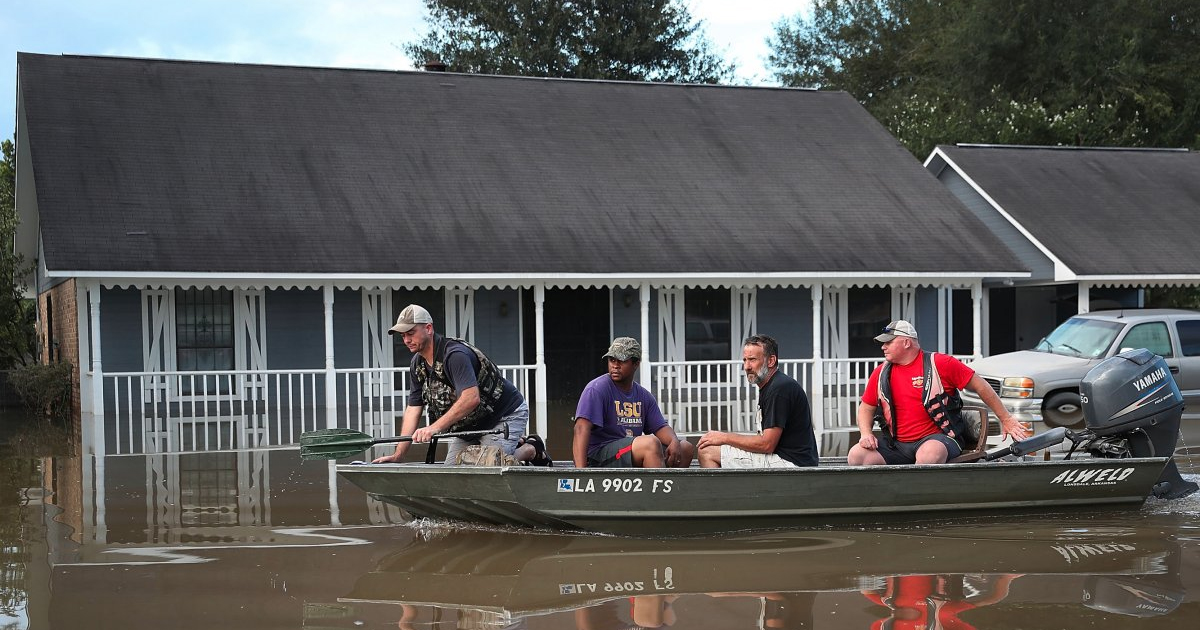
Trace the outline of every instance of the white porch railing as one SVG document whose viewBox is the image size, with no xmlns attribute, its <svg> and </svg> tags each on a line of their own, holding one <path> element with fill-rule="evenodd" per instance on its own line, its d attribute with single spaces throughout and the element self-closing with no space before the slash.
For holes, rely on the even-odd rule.
<svg viewBox="0 0 1200 630">
<path fill-rule="evenodd" d="M 710 430 L 741 432 L 757 432 L 757 395 L 753 386 L 747 382 L 740 360 L 697 362 L 651 362 L 647 365 L 651 371 L 651 390 L 659 401 L 664 414 L 678 433 L 697 434 Z M 809 396 L 814 421 L 821 430 L 841 430 L 854 428 L 858 402 L 871 372 L 883 359 L 820 360 L 822 375 L 820 391 L 815 391 L 813 373 L 817 360 L 780 360 L 780 368 L 803 385 Z"/>
<path fill-rule="evenodd" d="M 331 427 L 349 428 L 377 436 L 394 436 L 407 403 L 409 370 L 405 368 L 347 368 L 334 370 L 336 399 L 331 407 L 325 402 L 325 371 L 320 369 L 196 372 L 132 372 L 104 374 L 106 452 L 118 454 L 204 451 L 294 445 L 302 432 Z M 650 369 L 650 388 L 659 401 L 663 413 L 679 433 L 694 435 L 710 430 L 757 432 L 757 392 L 746 380 L 740 360 L 692 362 L 647 362 L 643 369 Z M 871 373 L 882 361 L 881 357 L 868 359 L 780 360 L 781 369 L 801 383 L 809 394 L 814 421 L 819 431 L 842 431 L 855 429 L 858 401 Z M 535 366 L 513 365 L 499 368 L 526 396 L 530 396 Z M 820 388 L 814 388 L 814 371 L 819 364 L 821 372 Z"/>
<path fill-rule="evenodd" d="M 103 375 L 105 452 L 115 454 L 215 451 L 294 445 L 305 431 L 334 427 L 350 428 L 378 436 L 395 435 L 407 401 L 409 379 L 408 368 L 356 368 L 334 370 L 336 398 L 333 405 L 325 404 L 326 371 L 318 369 L 286 370 L 242 370 L 199 372 L 116 372 Z M 522 392 L 529 392 L 534 365 L 498 366 L 503 374 Z"/>
</svg>

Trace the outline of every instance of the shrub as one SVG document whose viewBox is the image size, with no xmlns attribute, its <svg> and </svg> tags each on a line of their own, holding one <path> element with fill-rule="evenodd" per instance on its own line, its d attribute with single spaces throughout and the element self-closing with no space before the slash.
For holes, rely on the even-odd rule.
<svg viewBox="0 0 1200 630">
<path fill-rule="evenodd" d="M 30 412 L 50 420 L 66 420 L 71 412 L 72 364 L 64 362 L 57 363 L 29 365 L 14 369 L 11 373 L 10 382 L 25 406 Z"/>
</svg>

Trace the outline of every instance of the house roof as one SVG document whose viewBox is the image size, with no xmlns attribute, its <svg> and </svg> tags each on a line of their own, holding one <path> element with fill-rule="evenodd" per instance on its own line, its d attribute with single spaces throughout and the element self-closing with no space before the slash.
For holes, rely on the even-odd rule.
<svg viewBox="0 0 1200 630">
<path fill-rule="evenodd" d="M 752 278 L 779 275 L 1011 275 L 1024 267 L 847 93 L 810 90 L 521 78 L 465 74 L 309 68 L 19 53 L 20 107 L 36 189 L 44 265 L 51 275 L 191 273 L 442 275 L 543 277 L 696 274 Z"/>
<path fill-rule="evenodd" d="M 1200 167 L 1200 154 L 1184 150 L 961 145 L 936 147 L 930 162 L 941 160 L 965 178 L 971 186 L 1056 264 L 1058 279 L 1146 279 L 1200 276 Z"/>
</svg>

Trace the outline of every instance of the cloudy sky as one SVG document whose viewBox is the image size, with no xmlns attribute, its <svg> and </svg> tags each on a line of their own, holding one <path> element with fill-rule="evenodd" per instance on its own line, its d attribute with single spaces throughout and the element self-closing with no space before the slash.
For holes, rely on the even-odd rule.
<svg viewBox="0 0 1200 630">
<path fill-rule="evenodd" d="M 0 64 L 0 139 L 12 139 L 15 121 L 16 52 L 87 54 L 313 66 L 400 69 L 413 67 L 400 48 L 424 32 L 424 2 L 420 0 L 194 0 L 187 2 L 132 0 L 0 0 L 0 38 L 6 58 Z M 764 66 L 767 53 L 765 40 L 778 20 L 807 9 L 810 0 L 683 0 L 691 6 L 693 16 L 704 21 L 709 38 L 739 69 L 739 80 L 754 85 L 771 84 Z"/>
</svg>

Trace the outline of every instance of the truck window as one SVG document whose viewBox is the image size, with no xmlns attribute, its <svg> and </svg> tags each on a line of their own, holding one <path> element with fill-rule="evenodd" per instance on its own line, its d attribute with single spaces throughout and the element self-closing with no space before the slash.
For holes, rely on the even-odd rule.
<svg viewBox="0 0 1200 630">
<path fill-rule="evenodd" d="M 1144 348 L 1165 358 L 1173 357 L 1168 329 L 1164 322 L 1147 322 L 1132 327 L 1121 343 L 1121 350 L 1129 349 Z"/>
<path fill-rule="evenodd" d="M 1183 356 L 1200 356 L 1200 320 L 1178 320 L 1176 324 L 1177 331 Z"/>
</svg>

